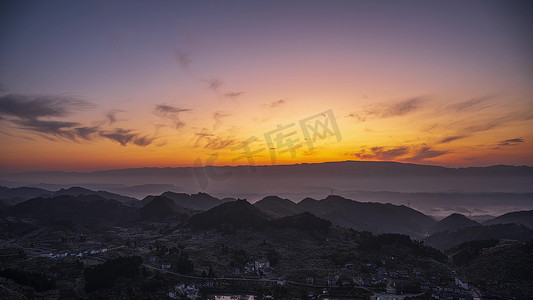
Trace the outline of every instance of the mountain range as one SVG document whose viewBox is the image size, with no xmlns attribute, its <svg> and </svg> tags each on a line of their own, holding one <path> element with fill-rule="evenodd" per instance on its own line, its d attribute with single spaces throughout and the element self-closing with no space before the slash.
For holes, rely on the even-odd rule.
<svg viewBox="0 0 533 300">
<path fill-rule="evenodd" d="M 101 222 L 115 224 L 150 221 L 163 222 L 188 222 L 192 227 L 209 228 L 220 226 L 227 223 L 237 228 L 248 227 L 260 227 L 266 224 L 284 224 L 283 226 L 301 226 L 323 220 L 329 222 L 333 225 L 378 233 L 400 233 L 409 235 L 417 239 L 424 239 L 428 244 L 441 249 L 453 246 L 465 241 L 492 238 L 500 239 L 504 238 L 526 240 L 530 237 L 533 224 L 533 211 L 522 211 L 509 213 L 480 223 L 470 219 L 463 215 L 455 213 L 439 221 L 421 212 L 406 206 L 387 203 L 361 202 L 335 195 L 331 195 L 321 199 L 306 198 L 296 203 L 290 200 L 275 196 L 267 196 L 253 204 L 247 201 L 230 198 L 221 199 L 205 193 L 188 194 L 184 193 L 165 192 L 157 196 L 148 196 L 141 200 L 105 191 L 92 191 L 78 186 L 53 192 L 44 189 L 19 187 L 11 189 L 0 187 L 0 199 L 3 199 L 0 216 L 35 219 L 39 224 L 48 224 L 54 220 L 67 220 L 80 223 Z"/>
</svg>

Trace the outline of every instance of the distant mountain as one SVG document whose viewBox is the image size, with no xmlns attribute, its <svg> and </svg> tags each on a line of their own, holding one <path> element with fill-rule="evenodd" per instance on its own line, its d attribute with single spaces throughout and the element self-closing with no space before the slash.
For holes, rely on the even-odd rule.
<svg viewBox="0 0 533 300">
<path fill-rule="evenodd" d="M 40 188 L 30 187 L 7 188 L 2 186 L 0 189 L 0 201 L 7 205 L 14 205 L 21 202 L 34 198 L 41 196 L 50 195 L 53 193 L 48 190 Z"/>
<path fill-rule="evenodd" d="M 301 212 L 297 204 L 292 201 L 287 199 L 283 199 L 277 196 L 268 196 L 253 204 L 257 207 L 276 217 L 281 217 L 294 215 Z"/>
<path fill-rule="evenodd" d="M 236 200 L 234 199 L 229 199 L 221 200 L 210 195 L 205 193 L 199 193 L 190 195 L 185 193 L 176 193 L 167 191 L 160 195 L 161 196 L 173 200 L 176 205 L 183 207 L 192 211 L 205 211 L 210 209 L 230 200 Z M 150 201 L 156 196 L 146 196 L 142 201 L 144 204 Z"/>
<path fill-rule="evenodd" d="M 131 205 L 140 201 L 135 198 L 124 196 L 118 194 L 112 193 L 105 191 L 93 191 L 85 188 L 79 187 L 71 187 L 67 189 L 61 189 L 53 193 L 52 196 L 61 196 L 65 195 L 72 196 L 78 196 L 82 195 L 86 196 L 91 195 L 96 195 L 101 197 L 107 199 L 115 200 L 125 204 Z"/>
<path fill-rule="evenodd" d="M 161 196 L 155 197 L 149 202 L 140 209 L 140 216 L 144 219 L 150 220 L 183 219 L 187 219 L 191 215 L 190 211 L 189 211 L 182 207 L 177 206 L 174 201 L 168 198 Z"/>
<path fill-rule="evenodd" d="M 498 217 L 483 222 L 483 224 L 489 225 L 498 224 L 515 223 L 524 225 L 533 230 L 533 210 L 528 211 L 521 211 L 508 213 Z"/>
<path fill-rule="evenodd" d="M 365 161 L 342 161 L 334 162 L 284 165 L 245 166 L 212 166 L 211 171 L 220 174 L 226 173 L 232 175 L 222 182 L 211 181 L 208 188 L 226 193 L 233 192 L 232 196 L 238 197 L 255 193 L 257 198 L 246 197 L 252 201 L 264 197 L 257 192 L 267 190 L 283 197 L 289 197 L 282 193 L 298 190 L 304 191 L 306 195 L 317 198 L 325 196 L 325 191 L 348 191 L 356 186 L 358 190 L 377 191 L 426 192 L 440 193 L 446 191 L 532 193 L 533 187 L 530 183 L 533 176 L 533 167 L 525 166 L 500 166 L 457 168 L 393 162 Z M 201 191 L 196 175 L 197 171 L 204 172 L 204 168 L 184 167 L 176 168 L 139 168 L 85 172 L 63 172 L 55 171 L 0 174 L 1 179 L 22 182 L 44 182 L 60 184 L 93 183 L 100 183 L 120 185 L 128 185 L 163 184 L 172 185 L 178 182 L 192 191 Z M 353 199 L 371 201 L 354 197 L 350 195 L 344 195 Z M 170 186 L 168 190 L 176 191 Z"/>
<path fill-rule="evenodd" d="M 455 231 L 447 231 L 435 233 L 429 236 L 424 240 L 425 244 L 429 245 L 438 249 L 444 250 L 466 242 L 479 240 L 500 239 L 505 239 L 516 240 L 525 242 L 533 239 L 533 230 L 530 229 L 523 225 L 515 224 L 498 224 L 496 225 L 470 227 L 462 228 Z"/>
<path fill-rule="evenodd" d="M 271 218 L 268 214 L 244 200 L 239 200 L 231 202 L 227 202 L 201 213 L 192 216 L 189 222 L 192 227 L 199 228 L 215 228 L 224 225 L 229 225 L 235 228 L 261 228 L 267 225 Z"/>
<path fill-rule="evenodd" d="M 52 221 L 63 220 L 69 220 L 75 223 L 87 223 L 102 222 L 114 224 L 129 222 L 133 221 L 138 217 L 138 213 L 136 209 L 125 205 L 115 200 L 108 199 L 95 195 L 82 195 L 78 196 L 62 195 L 49 198 L 35 198 L 18 204 L 7 209 L 6 213 L 12 216 L 31 218 L 41 223 L 47 224 Z"/>
<path fill-rule="evenodd" d="M 145 198 L 148 195 L 158 195 L 167 191 L 174 192 L 184 192 L 185 190 L 184 188 L 170 184 L 143 184 L 141 185 L 127 186 L 121 187 L 117 187 L 103 188 L 106 190 L 123 195 L 141 199 Z"/>
<path fill-rule="evenodd" d="M 275 216 L 287 216 L 303 212 L 310 212 L 316 216 L 330 221 L 336 225 L 361 230 L 371 231 L 377 233 L 402 233 L 411 235 L 417 237 L 422 237 L 425 233 L 427 228 L 435 223 L 434 219 L 418 211 L 404 206 L 400 206 L 389 204 L 358 202 L 338 196 L 329 196 L 322 200 L 316 200 L 311 198 L 307 198 L 296 204 L 286 199 L 270 196 L 259 201 L 254 205 Z"/>
<path fill-rule="evenodd" d="M 473 215 L 472 214 L 471 219 L 479 223 L 482 223 L 488 220 L 495 218 L 495 216 L 491 215 Z"/>
<path fill-rule="evenodd" d="M 465 227 L 480 226 L 481 224 L 477 222 L 472 220 L 461 214 L 454 213 L 432 225 L 429 230 L 429 233 L 433 233 L 443 231 L 453 231 Z"/>
</svg>

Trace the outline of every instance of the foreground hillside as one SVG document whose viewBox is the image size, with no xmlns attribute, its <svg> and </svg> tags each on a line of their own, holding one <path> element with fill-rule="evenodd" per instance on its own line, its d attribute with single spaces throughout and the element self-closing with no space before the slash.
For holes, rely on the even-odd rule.
<svg viewBox="0 0 533 300">
<path fill-rule="evenodd" d="M 495 298 L 508 299 L 515 297 L 522 299 L 529 299 L 533 293 L 533 269 L 531 268 L 533 260 L 533 241 L 523 243 L 515 241 L 481 240 L 481 241 L 465 243 L 455 248 L 449 250 L 448 253 L 459 266 L 462 274 L 465 274 L 467 280 L 486 292 L 487 298 L 490 296 Z"/>
<path fill-rule="evenodd" d="M 233 291 L 255 291 L 261 295 L 274 295 L 279 298 L 290 297 L 309 298 L 309 293 L 316 295 L 324 291 L 354 298 L 365 299 L 374 293 L 433 293 L 445 297 L 464 297 L 471 294 L 470 290 L 454 288 L 454 269 L 461 274 L 468 274 L 480 269 L 489 260 L 497 260 L 499 255 L 521 258 L 507 252 L 483 252 L 475 249 L 491 248 L 503 239 L 526 241 L 533 237 L 532 230 L 523 225 L 507 224 L 483 226 L 461 215 L 452 215 L 438 222 L 429 216 L 405 206 L 388 204 L 358 202 L 338 196 L 329 196 L 320 200 L 307 198 L 298 203 L 271 195 L 252 205 L 247 200 L 219 199 L 203 193 L 189 194 L 169 192 L 132 203 L 103 198 L 117 196 L 101 193 L 85 195 L 83 190 L 71 189 L 62 192 L 80 195 L 51 195 L 1 207 L 0 232 L 0 282 L 10 290 L 30 298 L 97 298 L 105 296 L 119 298 L 163 298 L 183 284 L 203 295 Z M 482 276 L 469 279 L 484 291 L 493 292 L 484 282 L 496 283 L 502 295 L 523 295 L 523 290 L 515 288 L 523 283 L 519 277 L 512 283 L 487 271 Z M 451 260 L 433 246 L 443 250 L 460 243 L 494 237 L 492 244 L 473 249 L 463 246 L 447 253 Z M 423 242 L 416 238 L 432 230 L 446 230 L 433 233 Z M 532 264 L 524 259 L 521 263 L 528 269 Z M 447 295 L 443 287 L 454 291 Z"/>
<path fill-rule="evenodd" d="M 493 239 L 504 239 L 521 241 L 526 242 L 533 239 L 533 230 L 530 229 L 522 225 L 512 223 L 510 224 L 502 224 L 486 226 L 467 227 L 459 229 L 455 231 L 447 231 L 435 233 L 431 235 L 424 240 L 426 244 L 441 250 L 449 249 L 450 248 L 469 241 Z"/>
</svg>

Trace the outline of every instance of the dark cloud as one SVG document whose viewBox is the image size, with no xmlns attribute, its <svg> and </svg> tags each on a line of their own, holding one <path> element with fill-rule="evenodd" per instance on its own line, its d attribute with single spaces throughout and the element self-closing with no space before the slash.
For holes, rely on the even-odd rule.
<svg viewBox="0 0 533 300">
<path fill-rule="evenodd" d="M 142 136 L 137 135 L 135 139 L 134 137 L 133 143 L 138 146 L 143 147 L 147 146 L 153 143 L 156 138 L 157 137 L 150 137 L 146 135 Z"/>
<path fill-rule="evenodd" d="M 71 122 L 56 119 L 68 116 L 77 111 L 95 107 L 92 103 L 75 98 L 62 96 L 34 96 L 10 94 L 0 97 L 0 116 L 4 116 L 7 118 L 2 117 L 4 122 L 12 128 L 29 132 L 53 141 L 60 139 L 74 142 L 87 141 L 93 141 L 102 137 L 119 142 L 122 146 L 131 143 L 141 146 L 146 146 L 152 143 L 156 138 L 141 134 L 129 129 L 122 129 L 104 130 L 97 126 L 84 126 L 77 122 Z M 116 122 L 116 114 L 122 110 L 113 110 L 106 115 L 110 124 Z M 23 138 L 25 136 L 17 135 Z"/>
<path fill-rule="evenodd" d="M 409 153 L 410 150 L 409 147 L 404 146 L 400 147 L 373 147 L 369 149 L 363 149 L 359 152 L 355 153 L 347 153 L 348 156 L 352 156 L 357 157 L 361 159 L 366 159 L 389 160 L 393 160 L 405 155 Z"/>
<path fill-rule="evenodd" d="M 451 151 L 443 150 L 435 150 L 428 146 L 425 146 L 420 149 L 415 151 L 415 155 L 411 157 L 406 159 L 407 161 L 411 161 L 415 162 L 437 157 L 451 153 Z"/>
<path fill-rule="evenodd" d="M 93 127 L 78 127 L 74 129 L 78 137 L 85 140 L 92 140 L 98 137 L 101 130 L 99 127 L 95 126 Z"/>
<path fill-rule="evenodd" d="M 102 131 L 98 134 L 101 136 L 117 142 L 121 144 L 122 146 L 126 146 L 127 144 L 132 143 L 138 146 L 142 146 L 143 147 L 149 145 L 157 138 L 153 137 L 149 137 L 145 135 L 141 135 L 141 134 L 129 129 L 116 128 L 109 131 Z"/>
<path fill-rule="evenodd" d="M 76 111 L 92 108 L 95 106 L 90 102 L 73 97 L 63 96 L 34 96 L 15 94 L 8 94 L 6 95 L 0 96 L 0 115 L 15 117 L 20 119 L 33 120 L 43 117 L 62 117 L 70 115 Z"/>
<path fill-rule="evenodd" d="M 180 129 L 181 127 L 185 126 L 185 123 L 180 120 L 179 115 L 182 112 L 192 111 L 189 109 L 185 109 L 179 108 L 169 105 L 157 105 L 155 109 L 155 114 L 161 117 L 163 117 L 169 119 L 174 122 L 175 127 L 176 129 Z"/>
<path fill-rule="evenodd" d="M 20 129 L 27 130 L 59 138 L 62 138 L 74 141 L 76 139 L 77 135 L 73 128 L 80 125 L 74 122 L 54 121 L 31 119 L 17 119 L 12 121 L 13 123 L 19 126 Z"/>
<path fill-rule="evenodd" d="M 414 145 L 412 146 L 386 147 L 374 147 L 367 149 L 363 149 L 358 152 L 344 153 L 345 156 L 351 156 L 366 160 L 395 160 L 417 162 L 451 153 L 450 151 L 444 150 L 436 150 L 426 145 Z"/>
<path fill-rule="evenodd" d="M 442 144 L 447 143 L 461 139 L 468 137 L 467 135 L 457 135 L 453 136 L 449 136 L 442 139 L 438 142 L 438 144 Z"/>
<path fill-rule="evenodd" d="M 114 109 L 110 111 L 106 114 L 106 116 L 107 120 L 110 126 L 111 125 L 118 121 L 117 120 L 116 116 L 119 112 L 120 113 L 125 111 L 118 109 Z"/>
<path fill-rule="evenodd" d="M 424 98 L 419 97 L 415 98 L 409 99 L 403 101 L 391 104 L 386 104 L 376 105 L 360 112 L 353 112 L 348 114 L 347 117 L 353 118 L 359 122 L 363 122 L 370 118 L 388 118 L 402 116 L 409 114 L 416 111 L 422 107 L 422 103 L 426 100 Z"/>
<path fill-rule="evenodd" d="M 499 142 L 498 146 L 513 146 L 522 143 L 523 143 L 526 141 L 522 138 L 515 138 L 513 139 L 509 139 Z"/>
</svg>

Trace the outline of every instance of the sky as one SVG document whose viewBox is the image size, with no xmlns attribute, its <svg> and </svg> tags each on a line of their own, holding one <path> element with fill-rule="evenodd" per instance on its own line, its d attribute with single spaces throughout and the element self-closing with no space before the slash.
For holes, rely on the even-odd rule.
<svg viewBox="0 0 533 300">
<path fill-rule="evenodd" d="M 459 167 L 505 164 L 516 165 L 533 165 L 533 34 L 533 6 L 526 1 L 64 1 L 8 1 L 0 3 L 0 171 L 59 170 L 85 171 L 120 168 L 198 166 L 206 165 L 287 164 L 350 160 L 382 160 Z"/>
</svg>

